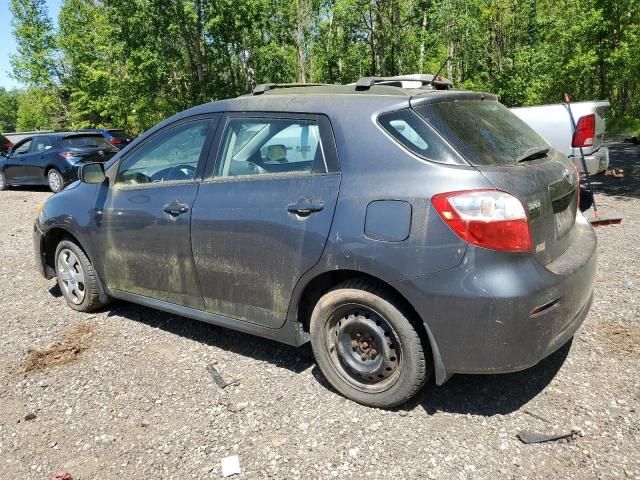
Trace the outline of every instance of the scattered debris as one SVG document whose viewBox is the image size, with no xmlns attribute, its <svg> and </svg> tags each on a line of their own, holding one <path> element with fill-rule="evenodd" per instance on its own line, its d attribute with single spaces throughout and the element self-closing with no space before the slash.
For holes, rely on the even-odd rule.
<svg viewBox="0 0 640 480">
<path fill-rule="evenodd" d="M 223 477 L 227 477 L 232 476 L 236 474 L 240 474 L 241 472 L 239 459 L 238 455 L 234 455 L 223 458 L 221 462 L 222 466 L 222 473 Z"/>
<path fill-rule="evenodd" d="M 45 348 L 35 348 L 29 350 L 23 368 L 23 373 L 30 373 L 42 370 L 51 366 L 67 364 L 76 360 L 80 354 L 88 348 L 95 335 L 96 326 L 92 324 L 84 322 L 80 322 L 70 326 L 62 333 L 61 338 Z"/>
<path fill-rule="evenodd" d="M 571 440 L 580 433 L 579 430 L 574 429 L 569 432 L 560 433 L 556 434 L 547 434 L 535 432 L 525 431 L 520 431 L 517 436 L 523 443 L 528 444 L 539 443 L 558 440 L 564 439 Z"/>
<path fill-rule="evenodd" d="M 36 418 L 36 414 L 32 412 L 25 415 L 24 420 L 26 421 L 30 421 L 35 419 Z"/>
<path fill-rule="evenodd" d="M 620 178 L 624 178 L 624 170 L 621 168 L 607 168 L 604 173 L 606 176 Z"/>
<path fill-rule="evenodd" d="M 598 332 L 612 349 L 616 353 L 624 355 L 636 355 L 640 354 L 640 328 L 633 324 L 627 324 L 619 322 L 599 322 L 597 325 Z"/>
<path fill-rule="evenodd" d="M 523 410 L 523 413 L 528 415 L 539 420 L 550 424 L 551 422 L 547 419 L 535 413 L 528 410 Z"/>
<path fill-rule="evenodd" d="M 73 480 L 73 478 L 70 472 L 66 470 L 56 472 L 51 478 L 50 480 Z"/>
<path fill-rule="evenodd" d="M 217 385 L 222 389 L 226 388 L 227 386 L 237 385 L 241 382 L 238 380 L 233 380 L 229 382 L 226 382 L 216 368 L 214 364 L 209 364 L 206 368 L 214 380 Z"/>
</svg>

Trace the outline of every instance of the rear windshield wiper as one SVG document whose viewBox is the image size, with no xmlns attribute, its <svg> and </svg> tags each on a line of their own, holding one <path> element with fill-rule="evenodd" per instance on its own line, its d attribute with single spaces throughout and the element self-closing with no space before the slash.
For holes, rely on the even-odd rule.
<svg viewBox="0 0 640 480">
<path fill-rule="evenodd" d="M 520 156 L 516 160 L 517 163 L 519 163 L 545 157 L 550 150 L 550 147 L 535 147 L 527 150 Z"/>
</svg>

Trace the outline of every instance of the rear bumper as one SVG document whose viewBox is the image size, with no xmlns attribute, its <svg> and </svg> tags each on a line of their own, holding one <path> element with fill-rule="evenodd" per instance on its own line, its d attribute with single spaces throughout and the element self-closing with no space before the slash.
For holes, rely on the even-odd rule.
<svg viewBox="0 0 640 480">
<path fill-rule="evenodd" d="M 563 255 L 547 266 L 540 265 L 531 255 L 507 254 L 469 246 L 463 264 L 450 270 L 394 283 L 395 287 L 409 300 L 422 318 L 429 335 L 436 365 L 436 382 L 442 385 L 453 373 L 498 373 L 518 371 L 533 366 L 566 343 L 580 327 L 591 305 L 597 258 L 595 233 L 589 224 L 580 215 L 579 233 L 574 243 Z"/>
<path fill-rule="evenodd" d="M 587 166 L 588 172 L 591 175 L 595 175 L 606 171 L 609 165 L 609 149 L 603 145 L 596 151 L 585 156 L 585 162 Z M 584 167 L 583 167 L 579 151 L 574 148 L 574 154 L 570 157 L 578 169 L 579 172 L 584 172 Z"/>
</svg>

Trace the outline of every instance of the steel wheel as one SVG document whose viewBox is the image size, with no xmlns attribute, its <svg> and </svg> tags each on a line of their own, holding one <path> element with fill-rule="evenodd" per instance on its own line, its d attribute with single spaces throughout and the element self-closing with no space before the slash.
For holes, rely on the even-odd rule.
<svg viewBox="0 0 640 480">
<path fill-rule="evenodd" d="M 57 273 L 60 280 L 60 285 L 66 298 L 75 305 L 80 305 L 84 300 L 86 294 L 85 277 L 81 262 L 73 252 L 68 248 L 64 248 L 59 252 L 57 260 Z"/>
<path fill-rule="evenodd" d="M 383 315 L 367 307 L 360 305 L 346 305 L 334 311 L 326 324 L 327 334 L 327 340 L 326 344 L 331 361 L 336 372 L 354 387 L 364 392 L 374 393 L 386 390 L 395 382 L 402 367 L 402 357 L 401 344 L 395 331 Z"/>
<path fill-rule="evenodd" d="M 48 183 L 50 188 L 52 192 L 57 193 L 63 189 L 63 180 L 61 174 L 57 170 L 53 169 L 48 172 Z"/>
</svg>

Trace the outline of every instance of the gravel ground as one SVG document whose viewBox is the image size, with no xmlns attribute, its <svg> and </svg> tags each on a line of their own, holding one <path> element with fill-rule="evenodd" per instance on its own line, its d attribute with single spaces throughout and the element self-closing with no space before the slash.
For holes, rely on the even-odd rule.
<svg viewBox="0 0 640 480">
<path fill-rule="evenodd" d="M 344 399 L 331 390 L 315 367 L 309 346 L 298 349 L 122 302 L 92 315 L 69 310 L 53 281 L 46 281 L 35 272 L 30 234 L 35 205 L 49 195 L 43 190 L 14 190 L 0 193 L 0 469 L 3 478 L 48 479 L 56 472 L 67 470 L 77 479 L 221 478 L 221 458 L 238 454 L 242 470 L 240 478 L 341 478 L 369 476 L 392 478 L 640 478 L 640 185 L 640 148 L 625 144 L 611 144 L 614 165 L 628 170 L 625 179 L 598 178 L 599 200 L 603 213 L 624 215 L 623 225 L 599 228 L 599 268 L 594 306 L 572 344 L 525 372 L 494 376 L 455 376 L 442 388 L 430 383 L 411 403 L 393 411 L 372 410 Z M 561 432 L 580 429 L 574 440 L 525 446 L 515 435 L 521 430 Z M 205 368 L 213 363 L 225 379 L 239 382 L 221 391 Z"/>
</svg>

